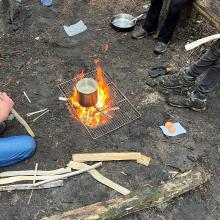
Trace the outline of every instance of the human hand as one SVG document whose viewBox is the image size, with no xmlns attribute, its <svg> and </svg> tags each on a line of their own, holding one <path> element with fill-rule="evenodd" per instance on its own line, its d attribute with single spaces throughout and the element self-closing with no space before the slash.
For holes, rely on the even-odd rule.
<svg viewBox="0 0 220 220">
<path fill-rule="evenodd" d="M 1 123 L 6 120 L 14 105 L 14 103 L 10 97 L 4 92 L 0 92 L 0 123 Z"/>
</svg>

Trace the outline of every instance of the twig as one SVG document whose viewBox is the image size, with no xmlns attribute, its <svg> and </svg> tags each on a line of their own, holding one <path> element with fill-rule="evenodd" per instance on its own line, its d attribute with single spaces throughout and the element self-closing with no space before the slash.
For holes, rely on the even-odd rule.
<svg viewBox="0 0 220 220">
<path fill-rule="evenodd" d="M 23 91 L 24 94 L 30 104 L 31 104 L 31 101 L 27 95 L 25 91 Z"/>
<path fill-rule="evenodd" d="M 36 163 L 35 168 L 34 176 L 33 183 L 34 184 L 35 184 L 37 172 L 38 167 L 38 163 Z M 28 205 L 29 205 L 33 192 L 33 188 L 32 190 L 28 201 Z"/>
<path fill-rule="evenodd" d="M 11 112 L 12 112 L 12 113 L 15 117 L 26 129 L 29 134 L 33 137 L 35 137 L 35 135 L 30 127 L 24 119 L 18 114 L 14 108 L 13 108 Z"/>
<path fill-rule="evenodd" d="M 48 110 L 44 112 L 40 115 L 34 119 L 33 118 L 33 122 L 34 122 L 40 118 L 41 117 L 48 112 L 49 112 L 49 108 Z"/>
<path fill-rule="evenodd" d="M 29 117 L 35 114 L 43 112 L 49 109 L 47 108 L 37 111 L 29 113 L 27 113 L 27 117 Z"/>
</svg>

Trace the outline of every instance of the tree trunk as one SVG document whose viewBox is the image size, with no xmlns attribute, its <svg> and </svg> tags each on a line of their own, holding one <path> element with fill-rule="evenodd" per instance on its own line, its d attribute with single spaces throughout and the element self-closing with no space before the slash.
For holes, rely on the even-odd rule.
<svg viewBox="0 0 220 220">
<path fill-rule="evenodd" d="M 150 188 L 148 187 L 144 187 L 124 197 L 119 197 L 103 202 L 101 202 L 90 205 L 69 211 L 56 215 L 50 217 L 46 217 L 41 220 L 104 220 L 108 220 L 117 219 L 121 217 L 138 211 L 143 209 L 157 206 L 157 205 L 168 201 L 186 192 L 195 188 L 204 183 L 208 180 L 209 176 L 203 170 L 199 168 L 194 169 L 184 173 L 179 174 L 176 178 L 169 181 L 159 186 Z"/>
</svg>

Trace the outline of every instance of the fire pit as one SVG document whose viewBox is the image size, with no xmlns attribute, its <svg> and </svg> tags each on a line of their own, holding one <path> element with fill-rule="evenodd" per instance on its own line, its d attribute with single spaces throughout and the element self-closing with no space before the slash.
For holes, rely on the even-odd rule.
<svg viewBox="0 0 220 220">
<path fill-rule="evenodd" d="M 96 71 L 92 71 L 88 73 L 80 72 L 82 73 L 76 75 L 73 79 L 62 83 L 57 86 L 61 91 L 63 95 L 69 100 L 68 102 L 69 110 L 75 119 L 79 120 L 84 126 L 93 139 L 96 139 L 117 129 L 137 119 L 141 116 L 139 112 L 136 109 L 122 93 L 116 86 L 108 76 L 102 71 L 99 61 L 96 61 Z M 82 79 L 86 79 L 87 78 L 91 78 L 97 81 L 98 85 L 98 100 L 96 106 L 88 107 L 82 107 L 79 103 L 78 93 L 76 87 L 77 82 Z M 106 117 L 107 114 L 111 117 Z"/>
</svg>

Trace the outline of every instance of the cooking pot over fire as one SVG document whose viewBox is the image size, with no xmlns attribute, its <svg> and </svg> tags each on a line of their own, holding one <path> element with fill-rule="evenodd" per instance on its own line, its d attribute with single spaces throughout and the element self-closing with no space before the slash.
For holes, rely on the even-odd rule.
<svg viewBox="0 0 220 220">
<path fill-rule="evenodd" d="M 110 119 L 112 119 L 112 116 L 109 115 L 100 110 L 96 105 L 98 101 L 98 84 L 95 79 L 89 78 L 86 78 L 79 80 L 76 85 L 77 95 L 78 99 L 78 103 L 83 107 L 93 107 L 100 113 L 106 117 Z"/>
</svg>

